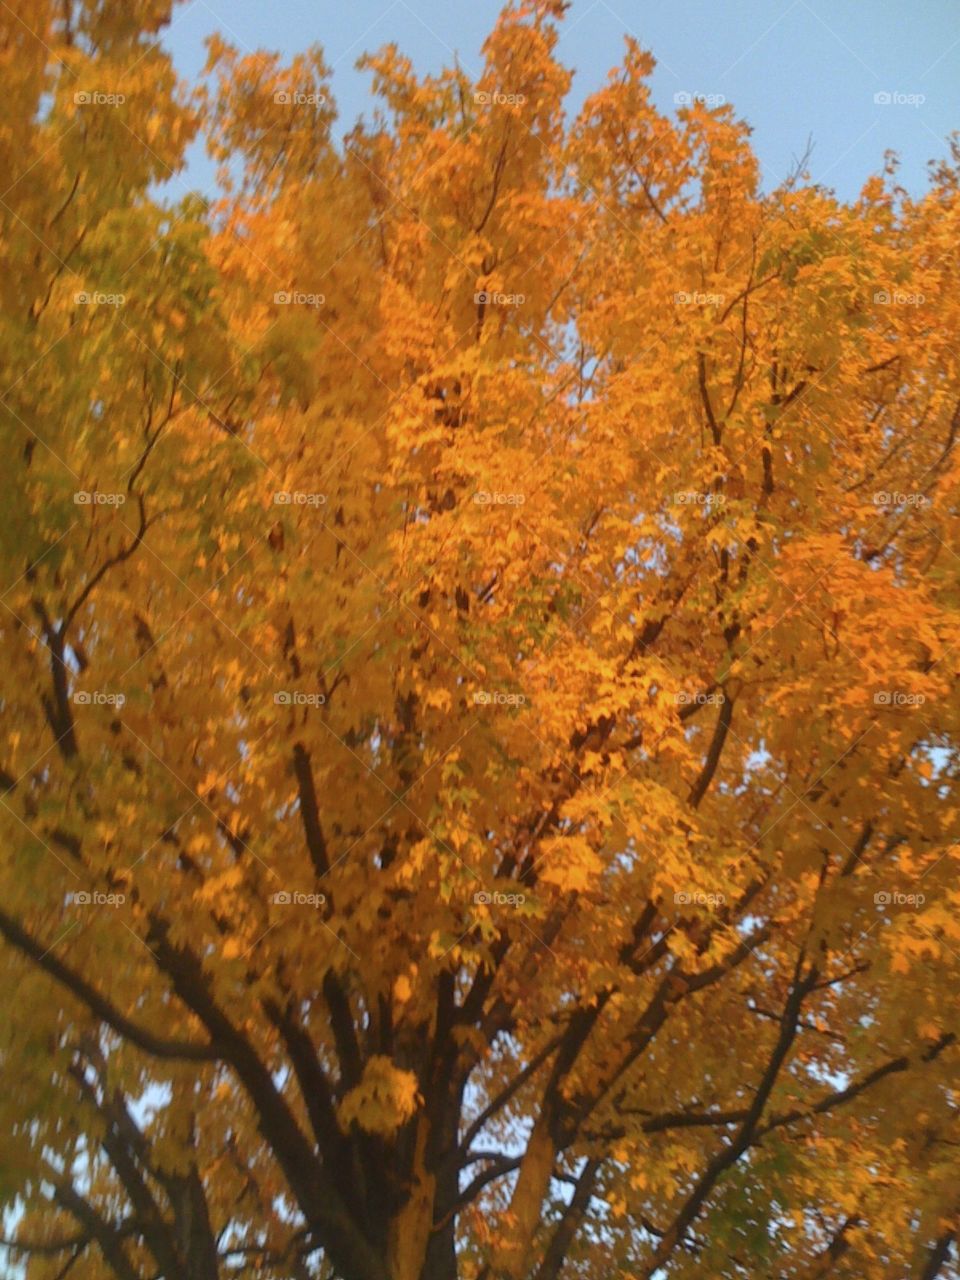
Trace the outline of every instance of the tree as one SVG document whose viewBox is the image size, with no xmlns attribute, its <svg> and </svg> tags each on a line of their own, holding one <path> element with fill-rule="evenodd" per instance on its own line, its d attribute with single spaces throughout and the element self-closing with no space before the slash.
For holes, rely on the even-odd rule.
<svg viewBox="0 0 960 1280">
<path fill-rule="evenodd" d="M 178 86 L 157 37 L 171 10 L 166 0 L 13 0 L 4 6 L 3 241 L 4 646 L 2 772 L 2 1190 L 11 1249 L 30 1279 L 549 1280 L 573 1277 L 947 1277 L 958 1223 L 956 1071 L 958 698 L 957 433 L 960 422 L 960 149 L 914 200 L 886 172 L 847 204 L 800 173 L 763 193 L 744 124 L 698 101 L 665 118 L 650 102 L 651 57 L 636 44 L 573 121 L 561 109 L 570 78 L 554 54 L 563 4 L 514 3 L 486 41 L 482 72 L 419 77 L 394 47 L 366 60 L 382 110 L 335 142 L 328 72 L 317 49 L 287 64 L 214 41 L 204 88 Z M 223 168 L 218 201 L 164 198 L 199 130 Z"/>
</svg>

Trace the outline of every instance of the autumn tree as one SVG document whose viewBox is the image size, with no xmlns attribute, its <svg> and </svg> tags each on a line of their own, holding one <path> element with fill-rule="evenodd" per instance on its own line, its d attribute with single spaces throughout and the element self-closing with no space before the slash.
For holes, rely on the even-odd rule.
<svg viewBox="0 0 960 1280">
<path fill-rule="evenodd" d="M 170 0 L 11 0 L 3 5 L 2 242 L 3 644 L 0 1183 L 10 1256 L 29 1280 L 603 1280 L 607 1277 L 922 1280 L 958 1274 L 957 923 L 960 331 L 960 152 L 955 148 L 919 198 L 898 188 L 893 165 L 846 204 L 801 173 L 764 192 L 743 123 L 697 101 L 667 118 L 650 101 L 651 57 L 631 40 L 609 82 L 568 119 L 557 2 L 509 5 L 485 45 L 483 65 L 423 78 L 393 46 L 368 59 L 378 110 L 337 141 L 328 72 L 318 49 L 285 64 L 214 41 L 203 86 L 178 85 L 159 40 Z M 183 149 L 201 134 L 222 169 L 216 202 L 185 193 Z"/>
</svg>

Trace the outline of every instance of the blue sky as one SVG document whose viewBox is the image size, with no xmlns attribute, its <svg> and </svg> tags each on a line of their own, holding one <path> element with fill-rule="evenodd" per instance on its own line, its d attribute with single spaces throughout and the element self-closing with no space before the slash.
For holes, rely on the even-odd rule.
<svg viewBox="0 0 960 1280">
<path fill-rule="evenodd" d="M 855 196 L 865 178 L 882 166 L 885 149 L 897 150 L 902 160 L 901 181 L 914 193 L 924 189 L 927 161 L 947 155 L 946 135 L 960 128 L 960 5 L 957 0 L 700 0 L 573 0 L 564 24 L 559 56 L 576 72 L 569 105 L 574 108 L 601 83 L 620 58 L 624 33 L 634 34 L 659 60 L 653 83 L 657 105 L 671 111 L 678 92 L 723 96 L 751 126 L 767 186 L 786 175 L 810 135 L 814 141 L 811 174 L 847 197 Z M 420 70 L 435 71 L 458 55 L 467 71 L 479 68 L 479 49 L 501 6 L 498 0 L 256 0 L 184 0 L 164 37 L 182 74 L 195 77 L 204 62 L 203 38 L 217 29 L 240 49 L 269 48 L 289 55 L 317 42 L 334 68 L 334 89 L 343 128 L 370 111 L 369 77 L 354 70 L 357 56 L 394 40 Z M 201 153 L 194 151 L 186 178 L 190 185 L 207 188 L 213 171 Z M 875 102 L 876 94 L 890 94 L 890 103 Z"/>
</svg>

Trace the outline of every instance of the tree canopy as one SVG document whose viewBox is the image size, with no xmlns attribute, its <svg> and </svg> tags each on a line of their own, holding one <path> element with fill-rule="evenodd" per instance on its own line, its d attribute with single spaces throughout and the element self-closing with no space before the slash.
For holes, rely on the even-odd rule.
<svg viewBox="0 0 960 1280">
<path fill-rule="evenodd" d="M 953 145 L 921 197 L 898 188 L 894 161 L 848 203 L 797 171 L 773 191 L 761 187 L 747 128 L 732 109 L 695 100 L 666 116 L 651 101 L 652 56 L 629 39 L 620 64 L 573 118 L 563 110 L 571 75 L 555 55 L 561 2 L 509 4 L 485 44 L 482 74 L 420 75 L 394 46 L 366 58 L 377 107 L 341 133 L 321 50 L 285 62 L 213 40 L 202 84 L 180 84 L 160 41 L 170 0 L 8 0 L 2 6 L 0 437 L 3 470 L 0 869 L 0 1185 L 10 1257 L 29 1280 L 581 1280 L 689 1278 L 924 1280 L 950 1276 L 958 1214 L 959 756 L 960 149 Z M 203 138 L 222 169 L 216 200 L 182 193 L 185 149 Z"/>
</svg>

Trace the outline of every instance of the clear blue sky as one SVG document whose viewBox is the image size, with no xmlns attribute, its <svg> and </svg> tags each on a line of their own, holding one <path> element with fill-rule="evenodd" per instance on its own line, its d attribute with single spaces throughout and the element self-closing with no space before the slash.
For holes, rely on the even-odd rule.
<svg viewBox="0 0 960 1280">
<path fill-rule="evenodd" d="M 914 192 L 923 190 L 927 161 L 947 154 L 946 135 L 960 128 L 960 2 L 954 0 L 662 0 L 574 0 L 563 26 L 559 55 L 576 73 L 569 106 L 575 107 L 604 80 L 619 58 L 625 31 L 634 34 L 659 60 L 653 83 L 658 106 L 673 111 L 677 92 L 723 95 L 751 125 L 767 186 L 784 177 L 811 134 L 814 142 L 812 175 L 847 197 L 855 195 L 865 178 L 881 167 L 885 149 L 897 150 L 902 160 L 901 181 Z M 216 29 L 241 49 L 268 48 L 290 54 L 318 42 L 332 67 L 342 129 L 370 110 L 369 77 L 354 70 L 357 56 L 394 40 L 421 70 L 435 71 L 458 55 L 467 71 L 478 68 L 480 47 L 501 6 L 496 0 L 212 0 L 184 0 L 165 38 L 181 73 L 195 77 L 204 61 L 203 38 Z M 192 186 L 208 187 L 213 172 L 203 156 L 193 152 L 187 179 Z M 896 102 L 896 95 L 923 97 L 922 103 Z M 895 95 L 891 104 L 876 104 L 876 93 Z"/>
</svg>

